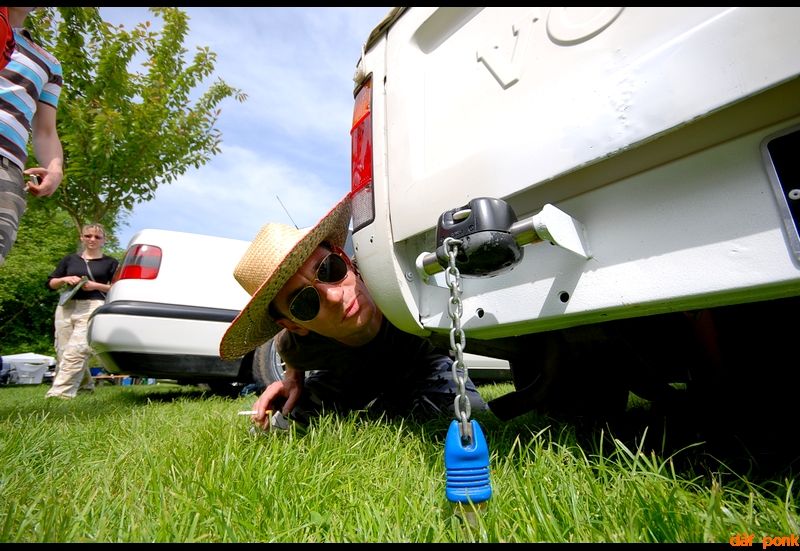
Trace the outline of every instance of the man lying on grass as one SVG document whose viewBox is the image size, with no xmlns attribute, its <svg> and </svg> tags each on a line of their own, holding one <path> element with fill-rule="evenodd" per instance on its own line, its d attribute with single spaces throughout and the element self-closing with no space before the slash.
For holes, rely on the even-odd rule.
<svg viewBox="0 0 800 551">
<path fill-rule="evenodd" d="M 261 345 L 274 336 L 278 351 L 285 364 L 284 379 L 269 385 L 254 404 L 253 422 L 265 429 L 269 426 L 268 410 L 280 411 L 303 423 L 324 411 L 347 412 L 364 409 L 389 416 L 410 415 L 423 417 L 453 415 L 458 386 L 452 371 L 452 359 L 423 338 L 399 330 L 386 319 L 373 300 L 354 263 L 343 250 L 350 218 L 350 200 L 348 195 L 311 229 L 301 230 L 284 224 L 270 223 L 262 228 L 236 267 L 233 275 L 252 298 L 227 330 L 220 344 L 220 355 L 224 360 L 237 358 Z M 484 410 L 488 407 L 468 377 L 465 381 L 465 391 L 471 410 Z"/>
</svg>

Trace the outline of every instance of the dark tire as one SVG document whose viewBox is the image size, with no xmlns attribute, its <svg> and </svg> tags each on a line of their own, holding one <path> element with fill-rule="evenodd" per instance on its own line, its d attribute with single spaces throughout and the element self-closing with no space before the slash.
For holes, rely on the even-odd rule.
<svg viewBox="0 0 800 551">
<path fill-rule="evenodd" d="M 252 367 L 254 381 L 260 386 L 267 387 L 273 382 L 282 380 L 284 375 L 284 363 L 279 355 L 273 338 L 268 341 L 254 350 Z"/>
<path fill-rule="evenodd" d="M 242 387 L 241 383 L 219 382 L 211 382 L 197 385 L 202 389 L 210 391 L 213 395 L 230 398 L 238 397 Z"/>
</svg>

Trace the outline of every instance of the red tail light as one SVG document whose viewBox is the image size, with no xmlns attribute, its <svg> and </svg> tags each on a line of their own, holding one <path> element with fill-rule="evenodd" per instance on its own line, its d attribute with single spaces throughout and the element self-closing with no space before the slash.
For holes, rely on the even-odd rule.
<svg viewBox="0 0 800 551">
<path fill-rule="evenodd" d="M 155 279 L 159 272 L 162 255 L 162 251 L 159 247 L 150 245 L 139 244 L 129 248 L 119 268 L 112 279 L 112 283 L 124 279 Z"/>
<path fill-rule="evenodd" d="M 351 132 L 351 182 L 353 233 L 373 221 L 375 214 L 373 192 L 373 161 L 372 116 L 371 112 L 372 100 L 372 80 L 368 78 L 356 94 Z"/>
</svg>

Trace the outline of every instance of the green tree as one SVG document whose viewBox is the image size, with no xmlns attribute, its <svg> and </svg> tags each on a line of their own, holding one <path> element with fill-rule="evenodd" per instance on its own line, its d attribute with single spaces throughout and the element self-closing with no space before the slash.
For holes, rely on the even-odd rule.
<svg viewBox="0 0 800 551">
<path fill-rule="evenodd" d="M 219 104 L 229 96 L 243 102 L 247 95 L 218 79 L 194 100 L 195 91 L 214 70 L 216 55 L 206 47 L 199 47 L 189 64 L 184 60 L 188 50 L 182 46 L 188 30 L 188 16 L 178 8 L 168 7 L 149 8 L 153 14 L 163 19 L 161 32 L 152 32 L 150 22 L 142 22 L 130 30 L 102 21 L 97 7 L 61 7 L 37 10 L 29 19 L 34 38 L 61 61 L 64 83 L 58 111 L 58 129 L 64 150 L 66 178 L 54 196 L 56 204 L 70 215 L 77 233 L 85 222 L 102 222 L 112 235 L 120 222 L 139 203 L 153 199 L 157 186 L 169 183 L 192 167 L 198 168 L 220 151 L 221 132 L 214 127 L 220 113 Z M 143 59 L 142 72 L 129 70 L 138 59 Z"/>
</svg>

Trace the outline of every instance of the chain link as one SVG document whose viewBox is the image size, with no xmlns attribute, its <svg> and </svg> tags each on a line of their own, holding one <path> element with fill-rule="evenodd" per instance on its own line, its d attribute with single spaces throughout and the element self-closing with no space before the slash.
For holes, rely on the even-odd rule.
<svg viewBox="0 0 800 551">
<path fill-rule="evenodd" d="M 458 390 L 454 403 L 456 417 L 460 422 L 460 433 L 462 441 L 471 443 L 473 439 L 472 428 L 469 420 L 471 413 L 471 405 L 466 392 L 466 382 L 468 378 L 468 369 L 463 359 L 463 353 L 466 343 L 466 337 L 461 325 L 461 319 L 463 312 L 463 307 L 461 299 L 462 289 L 462 280 L 460 272 L 456 265 L 456 257 L 461 241 L 448 236 L 444 241 L 444 246 L 448 256 L 448 266 L 445 271 L 445 281 L 450 291 L 450 298 L 448 304 L 448 313 L 452 323 L 450 334 L 450 345 L 455 357 L 452 366 L 453 377 L 457 383 Z"/>
</svg>

